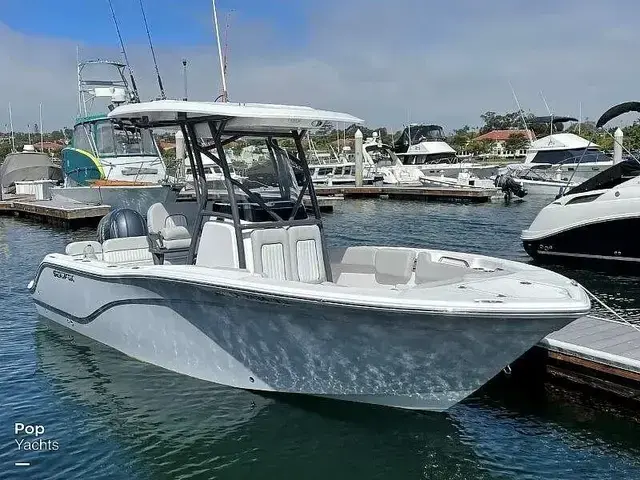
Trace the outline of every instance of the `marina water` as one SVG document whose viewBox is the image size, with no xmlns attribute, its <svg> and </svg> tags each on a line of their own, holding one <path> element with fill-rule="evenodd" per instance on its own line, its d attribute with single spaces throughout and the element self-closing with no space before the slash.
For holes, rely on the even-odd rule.
<svg viewBox="0 0 640 480">
<path fill-rule="evenodd" d="M 640 478 L 640 424 L 631 413 L 576 390 L 565 390 L 550 384 L 526 390 L 504 377 L 446 413 L 420 413 L 287 395 L 265 396 L 210 384 L 144 364 L 39 318 L 26 288 L 44 254 L 62 250 L 69 241 L 95 238 L 93 229 L 66 231 L 0 216 L 0 310 L 2 314 L 0 338 L 0 478 L 57 479 L 156 479 L 265 478 L 336 479 L 409 478 L 446 479 L 490 478 L 567 479 Z M 549 199 L 530 197 L 521 202 L 474 205 L 373 200 L 343 201 L 324 220 L 332 246 L 362 244 L 395 245 L 441 248 L 482 253 L 528 262 L 518 236 Z M 634 279 L 565 269 L 560 272 L 579 281 L 632 321 L 640 318 L 640 287 Z M 56 441 L 59 449 L 18 450 L 15 423 L 45 427 L 40 439 Z M 15 466 L 15 462 L 29 462 L 30 466 Z"/>
</svg>

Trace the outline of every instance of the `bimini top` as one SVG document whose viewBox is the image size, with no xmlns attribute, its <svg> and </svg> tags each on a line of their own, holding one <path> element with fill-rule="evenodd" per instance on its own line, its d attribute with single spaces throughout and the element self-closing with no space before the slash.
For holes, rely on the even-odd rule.
<svg viewBox="0 0 640 480">
<path fill-rule="evenodd" d="M 243 103 L 199 102 L 172 100 L 159 100 L 157 101 L 127 104 L 117 107 L 108 114 L 110 118 L 129 120 L 135 123 L 141 123 L 150 126 L 175 125 L 186 120 L 211 120 L 228 119 L 225 129 L 241 132 L 246 131 L 268 131 L 272 132 L 283 131 L 289 132 L 293 129 L 316 129 L 330 122 L 339 122 L 353 124 L 362 124 L 363 120 L 348 114 L 314 109 L 310 107 L 269 104 Z"/>
</svg>

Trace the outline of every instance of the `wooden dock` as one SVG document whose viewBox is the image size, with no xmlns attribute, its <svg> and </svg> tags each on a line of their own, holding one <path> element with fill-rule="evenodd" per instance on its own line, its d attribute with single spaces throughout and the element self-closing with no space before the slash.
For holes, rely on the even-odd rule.
<svg viewBox="0 0 640 480">
<path fill-rule="evenodd" d="M 318 186 L 315 189 L 318 196 L 330 196 L 341 195 L 345 198 L 381 198 L 411 200 L 443 201 L 452 202 L 472 202 L 477 203 L 488 202 L 495 193 L 495 189 L 486 189 L 474 187 L 436 187 L 412 186 L 408 187 L 386 186 L 365 186 L 361 187 L 349 186 Z"/>
<path fill-rule="evenodd" d="M 594 388 L 630 400 L 640 400 L 640 327 L 621 322 L 585 316 L 543 339 L 538 346 L 546 352 L 546 365 L 547 373 L 554 377 L 574 383 Z"/>
<path fill-rule="evenodd" d="M 10 215 L 33 219 L 46 223 L 67 228 L 89 225 L 96 225 L 102 217 L 108 213 L 111 209 L 109 205 L 89 205 L 73 202 L 65 202 L 50 200 L 35 200 L 31 197 L 27 196 L 11 196 L 10 198 L 0 201 L 0 214 Z"/>
</svg>

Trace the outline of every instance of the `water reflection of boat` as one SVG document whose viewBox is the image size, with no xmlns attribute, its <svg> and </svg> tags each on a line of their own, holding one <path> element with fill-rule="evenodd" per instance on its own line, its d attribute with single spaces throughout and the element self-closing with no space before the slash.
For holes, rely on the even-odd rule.
<svg viewBox="0 0 640 480">
<path fill-rule="evenodd" d="M 145 456 L 145 466 L 150 459 L 163 458 L 167 465 L 177 466 L 185 462 L 184 451 L 188 448 L 192 457 L 211 455 L 207 448 L 217 445 L 229 436 L 242 437 L 240 430 L 274 400 L 247 392 L 200 381 L 139 362 L 52 323 L 44 321 L 38 325 L 35 335 L 38 368 L 51 383 L 55 392 L 63 398 L 84 407 L 89 407 L 97 424 L 86 427 L 114 430 L 127 443 L 133 443 L 134 450 Z M 201 442 L 203 449 L 196 448 Z M 223 446 L 217 451 L 222 454 Z"/>
<path fill-rule="evenodd" d="M 571 469 L 587 469 L 604 479 L 609 457 L 633 459 L 636 425 L 622 417 L 608 414 L 590 400 L 576 406 L 574 393 L 561 396 L 538 384 L 512 385 L 516 377 L 498 379 L 465 402 L 452 409 L 449 414 L 418 413 L 309 397 L 275 394 L 276 401 L 250 393 L 205 383 L 136 361 L 49 321 L 40 323 L 35 334 L 38 369 L 61 398 L 89 409 L 87 430 L 93 436 L 109 432 L 117 437 L 117 455 L 128 451 L 129 468 L 146 472 L 145 478 L 211 478 L 215 475 L 242 478 L 260 470 L 264 478 L 308 478 L 310 468 L 321 477 L 342 476 L 352 471 L 364 478 L 380 478 L 391 472 L 405 478 L 488 478 L 519 475 L 531 478 L 556 478 L 559 461 Z M 86 463 L 86 446 L 70 444 L 64 454 L 73 456 L 75 465 Z M 637 469 L 628 463 L 621 471 L 630 479 Z"/>
</svg>

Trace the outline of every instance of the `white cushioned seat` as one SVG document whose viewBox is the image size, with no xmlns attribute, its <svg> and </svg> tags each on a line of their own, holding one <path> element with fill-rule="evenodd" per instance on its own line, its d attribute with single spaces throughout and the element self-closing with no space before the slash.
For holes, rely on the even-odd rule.
<svg viewBox="0 0 640 480">
<path fill-rule="evenodd" d="M 185 215 L 181 214 L 170 214 L 166 208 L 162 203 L 156 203 L 151 205 L 147 212 L 147 224 L 149 232 L 159 233 L 162 228 L 169 227 L 169 228 L 179 226 L 187 227 L 187 219 Z"/>
<path fill-rule="evenodd" d="M 232 224 L 228 222 L 209 221 L 204 224 L 198 248 L 196 260 L 196 265 L 215 268 L 239 268 L 239 257 L 235 234 L 235 230 Z"/>
<path fill-rule="evenodd" d="M 281 280 L 292 279 L 291 273 L 290 256 L 287 232 L 283 229 L 276 229 L 254 230 L 250 236 L 252 247 L 252 251 L 254 272 L 262 274 L 267 277 Z"/>
<path fill-rule="evenodd" d="M 416 260 L 415 277 L 415 283 L 419 284 L 446 281 L 458 278 L 462 279 L 465 274 L 474 273 L 474 270 L 461 266 L 438 262 L 434 262 L 428 252 L 420 252 L 417 256 Z"/>
<path fill-rule="evenodd" d="M 96 241 L 76 241 L 68 244 L 65 248 L 65 254 L 73 257 L 74 258 L 102 259 L 102 245 Z"/>
<path fill-rule="evenodd" d="M 191 241 L 191 235 L 189 232 L 187 218 L 184 214 L 170 214 L 166 208 L 162 203 L 155 203 L 147 210 L 147 225 L 149 233 L 155 248 L 168 249 L 180 249 L 189 248 Z"/>
<path fill-rule="evenodd" d="M 153 263 L 151 252 L 149 250 L 148 241 L 146 236 L 139 236 L 135 237 L 129 237 L 109 239 L 104 242 L 102 246 L 103 258 L 104 262 L 121 264 L 124 263 Z"/>
<path fill-rule="evenodd" d="M 405 284 L 410 280 L 413 270 L 416 257 L 415 252 L 411 250 L 397 249 L 389 249 L 381 248 L 376 250 L 375 255 L 375 280 L 380 284 L 390 285 Z"/>
<path fill-rule="evenodd" d="M 291 258 L 291 279 L 297 281 L 308 283 L 321 283 L 326 280 L 326 276 L 323 259 L 322 244 L 319 227 L 316 225 L 306 225 L 304 226 L 292 226 L 287 229 L 287 234 L 289 242 L 289 251 Z"/>
<path fill-rule="evenodd" d="M 159 232 L 163 247 L 168 249 L 183 248 L 189 248 L 191 241 L 191 235 L 185 226 L 179 225 L 180 226 L 166 227 L 162 228 Z"/>
<path fill-rule="evenodd" d="M 354 247 L 350 247 L 337 249 L 332 249 L 330 252 L 331 263 L 340 263 L 352 265 L 360 265 L 373 267 L 375 263 L 375 256 L 376 248 L 368 246 L 358 246 Z"/>
</svg>

